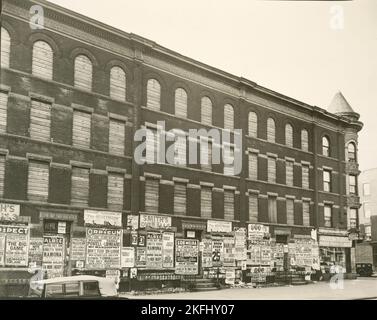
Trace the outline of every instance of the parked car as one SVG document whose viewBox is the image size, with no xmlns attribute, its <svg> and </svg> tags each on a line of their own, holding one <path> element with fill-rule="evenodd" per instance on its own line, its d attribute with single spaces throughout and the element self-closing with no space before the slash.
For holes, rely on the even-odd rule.
<svg viewBox="0 0 377 320">
<path fill-rule="evenodd" d="M 365 276 L 367 277 L 372 276 L 373 272 L 373 265 L 370 263 L 356 263 L 356 272 L 361 276 Z"/>
<path fill-rule="evenodd" d="M 111 279 L 87 275 L 80 275 L 78 276 L 64 277 L 33 281 L 30 282 L 30 290 L 29 297 L 32 297 L 46 299 L 59 299 L 66 298 L 68 299 L 85 298 L 97 299 L 102 298 L 113 298 L 118 297 L 115 280 Z"/>
</svg>

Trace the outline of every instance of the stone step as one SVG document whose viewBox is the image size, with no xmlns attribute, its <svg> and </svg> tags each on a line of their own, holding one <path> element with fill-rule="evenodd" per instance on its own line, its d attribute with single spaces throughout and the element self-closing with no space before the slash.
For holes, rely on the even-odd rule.
<svg viewBox="0 0 377 320">
<path fill-rule="evenodd" d="M 212 291 L 219 290 L 219 288 L 215 287 L 209 287 L 205 288 L 196 288 L 192 290 L 194 291 Z"/>
</svg>

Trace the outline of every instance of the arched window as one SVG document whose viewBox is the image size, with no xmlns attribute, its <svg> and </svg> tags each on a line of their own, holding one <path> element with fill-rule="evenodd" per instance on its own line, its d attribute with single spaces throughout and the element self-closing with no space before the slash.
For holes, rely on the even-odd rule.
<svg viewBox="0 0 377 320">
<path fill-rule="evenodd" d="M 175 91 L 175 115 L 179 117 L 183 117 L 186 118 L 187 116 L 187 95 L 186 91 L 182 88 L 177 88 Z"/>
<path fill-rule="evenodd" d="M 11 41 L 9 33 L 5 28 L 1 27 L 1 58 L 0 56 L 1 62 L 1 67 L 9 68 L 10 52 L 10 45 Z"/>
<path fill-rule="evenodd" d="M 54 79 L 53 78 L 53 51 L 51 47 L 47 42 L 43 41 L 36 41 L 33 46 L 32 63 L 32 74 L 39 77 L 50 80 Z"/>
<path fill-rule="evenodd" d="M 308 151 L 309 147 L 308 135 L 308 131 L 305 129 L 304 128 L 301 132 L 301 146 L 302 150 L 307 151 Z"/>
<path fill-rule="evenodd" d="M 231 131 L 234 130 L 234 109 L 232 105 L 228 104 L 227 103 L 224 107 L 224 129 L 231 130 Z"/>
<path fill-rule="evenodd" d="M 147 107 L 152 109 L 159 110 L 160 110 L 161 98 L 161 87 L 159 82 L 155 79 L 149 79 L 147 85 Z"/>
<path fill-rule="evenodd" d="M 352 161 L 355 162 L 356 160 L 356 147 L 354 143 L 352 142 L 351 141 L 348 145 L 348 161 Z"/>
<path fill-rule="evenodd" d="M 258 118 L 256 113 L 254 112 L 250 112 L 248 118 L 248 132 L 249 136 L 257 138 L 258 122 Z"/>
<path fill-rule="evenodd" d="M 293 147 L 293 129 L 292 125 L 288 124 L 286 124 L 285 129 L 285 144 L 290 147 Z"/>
<path fill-rule="evenodd" d="M 201 121 L 203 124 L 212 125 L 212 104 L 211 100 L 207 97 L 203 97 L 201 100 Z"/>
<path fill-rule="evenodd" d="M 92 63 L 88 57 L 84 55 L 79 55 L 75 58 L 74 75 L 74 86 L 82 89 L 91 91 L 92 89 L 92 74 L 93 70 Z"/>
<path fill-rule="evenodd" d="M 111 98 L 123 101 L 127 100 L 126 99 L 126 74 L 123 69 L 117 66 L 115 66 L 111 68 L 110 73 L 110 96 Z"/>
<path fill-rule="evenodd" d="M 330 156 L 330 142 L 328 137 L 327 136 L 323 136 L 322 141 L 322 154 L 325 156 Z"/>
<path fill-rule="evenodd" d="M 271 142 L 275 142 L 276 137 L 275 136 L 275 123 L 274 119 L 270 118 L 268 118 L 267 123 L 267 141 Z"/>
</svg>

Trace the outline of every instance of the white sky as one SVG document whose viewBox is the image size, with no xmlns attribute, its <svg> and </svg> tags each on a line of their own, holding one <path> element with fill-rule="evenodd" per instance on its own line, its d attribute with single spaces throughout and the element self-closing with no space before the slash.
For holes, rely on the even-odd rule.
<svg viewBox="0 0 377 320">
<path fill-rule="evenodd" d="M 364 128 L 360 133 L 359 148 L 359 161 L 361 170 L 377 167 L 377 0 L 331 1 L 312 1 L 210 0 L 49 0 L 55 3 L 130 33 L 134 33 L 154 41 L 163 46 L 187 56 L 236 75 L 245 77 L 261 85 L 301 101 L 324 108 L 328 106 L 334 94 L 340 90 L 356 112 L 360 113 Z M 340 6 L 344 13 L 344 28 L 340 30 L 331 28 L 331 20 L 335 14 L 333 6 Z"/>
</svg>

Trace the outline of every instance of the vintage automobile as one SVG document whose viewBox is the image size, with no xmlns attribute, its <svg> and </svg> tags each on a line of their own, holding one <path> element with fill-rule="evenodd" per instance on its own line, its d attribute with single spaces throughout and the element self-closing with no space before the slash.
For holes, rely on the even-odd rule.
<svg viewBox="0 0 377 320">
<path fill-rule="evenodd" d="M 373 265 L 370 263 L 356 263 L 356 271 L 358 275 L 362 276 L 369 277 L 373 275 Z"/>
<path fill-rule="evenodd" d="M 33 298 L 52 299 L 79 299 L 84 298 L 89 299 L 112 298 L 117 298 L 118 294 L 115 281 L 112 279 L 101 277 L 86 275 L 80 275 L 78 276 L 64 277 L 41 280 L 31 281 L 30 286 L 29 297 Z"/>
</svg>

